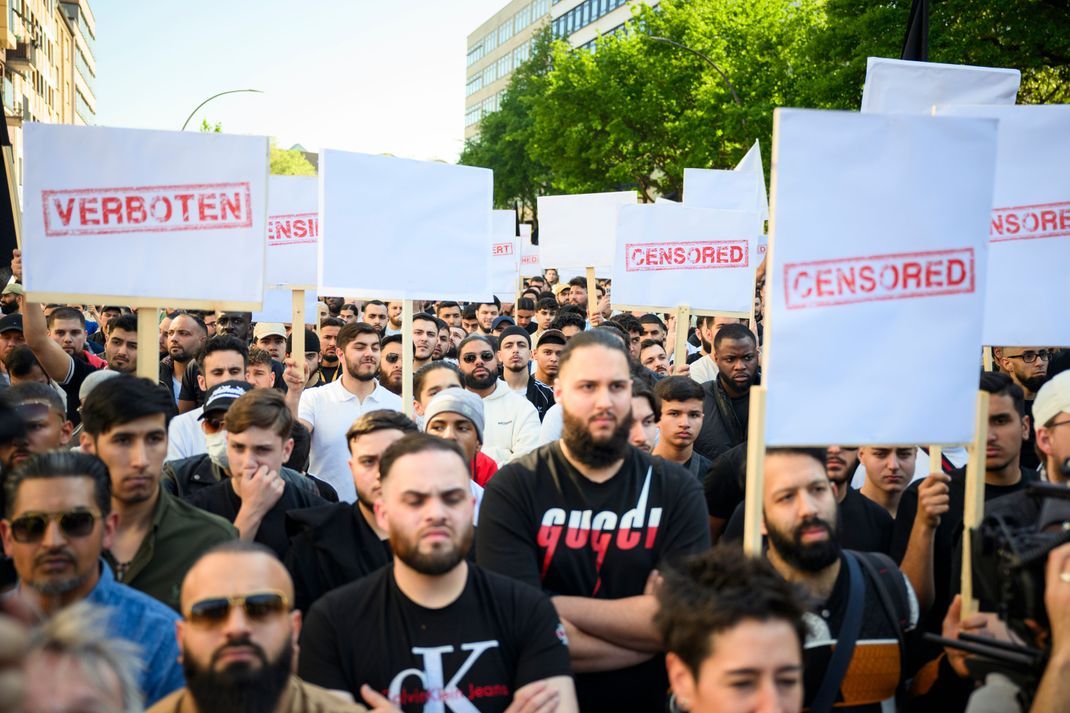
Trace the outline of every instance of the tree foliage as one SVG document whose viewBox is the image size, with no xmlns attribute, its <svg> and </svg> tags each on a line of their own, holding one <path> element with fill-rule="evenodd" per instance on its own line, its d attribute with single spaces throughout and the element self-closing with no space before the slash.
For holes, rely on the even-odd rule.
<svg viewBox="0 0 1070 713">
<path fill-rule="evenodd" d="M 273 138 L 270 143 L 270 174 L 274 175 L 317 176 L 315 168 L 300 151 L 280 149 Z"/>
<path fill-rule="evenodd" d="M 511 208 L 514 201 L 533 208 L 537 195 L 637 188 L 648 201 L 659 195 L 680 194 L 684 167 L 732 167 L 757 138 L 768 163 L 773 108 L 791 106 L 858 110 L 868 56 L 899 57 L 912 0 L 663 0 L 656 9 L 637 2 L 632 20 L 613 35 L 600 37 L 593 52 L 553 41 L 544 31 L 529 62 L 515 72 L 498 111 L 483 118 L 480 137 L 466 144 L 460 163 L 490 167 L 495 173 L 495 204 Z M 930 4 L 930 60 L 937 62 L 1019 68 L 1023 74 L 1020 103 L 1070 103 L 1070 9 L 1065 0 L 943 0 Z"/>
</svg>

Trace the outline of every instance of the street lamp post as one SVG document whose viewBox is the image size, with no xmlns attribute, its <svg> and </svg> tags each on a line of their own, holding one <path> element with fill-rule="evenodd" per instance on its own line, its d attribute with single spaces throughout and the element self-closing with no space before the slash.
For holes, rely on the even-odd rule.
<svg viewBox="0 0 1070 713">
<path fill-rule="evenodd" d="M 725 84 L 729 89 L 735 102 L 742 106 L 742 102 L 736 90 L 722 69 L 709 57 L 705 54 L 686 45 L 671 39 L 657 36 L 643 35 L 647 39 L 668 44 L 684 50 L 698 57 L 710 65 L 719 75 Z"/>
<path fill-rule="evenodd" d="M 218 93 L 206 99 L 194 109 L 183 124 L 180 130 L 184 132 L 189 122 L 200 109 L 212 100 L 225 95 L 236 93 L 264 93 L 260 90 L 252 89 L 237 89 L 235 90 L 230 90 Z"/>
</svg>

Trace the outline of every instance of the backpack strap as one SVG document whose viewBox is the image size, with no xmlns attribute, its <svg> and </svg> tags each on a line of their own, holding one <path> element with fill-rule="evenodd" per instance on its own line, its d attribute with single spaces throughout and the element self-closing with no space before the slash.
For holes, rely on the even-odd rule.
<svg viewBox="0 0 1070 713">
<path fill-rule="evenodd" d="M 901 672 L 905 671 L 906 655 L 906 645 L 903 631 L 910 623 L 911 614 L 909 600 L 903 575 L 893 561 L 888 556 L 878 552 L 851 552 L 859 561 L 873 583 L 880 602 L 888 618 L 894 625 L 899 648 Z M 889 589 L 888 581 L 894 588 L 898 607 Z"/>
<path fill-rule="evenodd" d="M 844 559 L 848 568 L 849 582 L 849 592 L 846 612 L 836 638 L 836 643 L 818 691 L 809 709 L 811 713 L 829 713 L 835 704 L 843 680 L 846 675 L 860 633 L 865 603 L 865 582 L 856 556 L 851 551 L 844 551 Z"/>
</svg>

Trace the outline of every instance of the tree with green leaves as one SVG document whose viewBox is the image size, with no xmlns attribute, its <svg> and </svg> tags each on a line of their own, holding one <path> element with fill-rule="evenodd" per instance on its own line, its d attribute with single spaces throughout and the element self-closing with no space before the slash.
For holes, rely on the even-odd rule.
<svg viewBox="0 0 1070 713">
<path fill-rule="evenodd" d="M 270 174 L 275 175 L 311 176 L 317 175 L 316 169 L 300 151 L 282 149 L 277 146 L 275 139 L 271 139 L 270 146 Z"/>
</svg>

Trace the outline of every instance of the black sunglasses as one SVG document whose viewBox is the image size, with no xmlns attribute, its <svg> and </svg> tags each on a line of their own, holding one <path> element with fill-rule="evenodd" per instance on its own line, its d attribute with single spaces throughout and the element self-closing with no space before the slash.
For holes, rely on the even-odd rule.
<svg viewBox="0 0 1070 713">
<path fill-rule="evenodd" d="M 193 603 L 186 615 L 187 621 L 196 626 L 216 626 L 228 620 L 232 606 L 239 606 L 243 608 L 245 616 L 252 622 L 261 622 L 290 610 L 290 604 L 286 595 L 277 591 L 264 591 L 241 596 L 210 598 Z"/>
<path fill-rule="evenodd" d="M 479 354 L 471 353 L 465 354 L 462 358 L 465 363 L 470 364 L 474 363 L 478 359 L 484 362 L 491 362 L 494 358 L 494 354 L 490 351 L 485 351 Z"/>
<path fill-rule="evenodd" d="M 49 523 L 57 520 L 62 533 L 69 538 L 80 538 L 85 537 L 92 533 L 98 514 L 88 510 L 74 510 L 60 513 L 27 513 L 11 521 L 11 534 L 17 543 L 36 543 L 43 539 Z"/>
<path fill-rule="evenodd" d="M 386 362 L 390 364 L 397 363 L 400 359 L 402 355 L 394 354 L 388 354 L 383 357 Z"/>
</svg>

